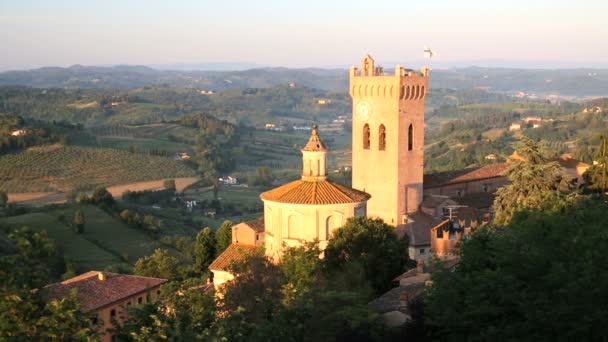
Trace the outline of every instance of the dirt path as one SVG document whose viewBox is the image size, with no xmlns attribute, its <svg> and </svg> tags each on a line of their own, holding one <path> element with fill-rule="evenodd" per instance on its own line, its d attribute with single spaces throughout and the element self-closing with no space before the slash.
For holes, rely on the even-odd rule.
<svg viewBox="0 0 608 342">
<path fill-rule="evenodd" d="M 189 177 L 187 178 L 171 178 L 149 181 L 110 186 L 106 189 L 116 198 L 121 198 L 123 193 L 127 191 L 160 190 L 164 188 L 163 184 L 165 180 L 170 179 L 175 180 L 177 191 L 181 192 L 188 186 L 196 182 L 200 179 L 196 177 Z M 55 203 L 61 203 L 66 201 L 65 193 L 41 192 L 35 193 L 8 193 L 9 202 L 14 202 L 23 205 L 41 205 Z M 93 192 L 89 192 L 89 197 Z"/>
</svg>

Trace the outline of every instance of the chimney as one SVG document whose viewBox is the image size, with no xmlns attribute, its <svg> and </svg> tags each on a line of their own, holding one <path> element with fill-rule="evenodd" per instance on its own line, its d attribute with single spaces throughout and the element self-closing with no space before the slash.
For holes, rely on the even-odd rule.
<svg viewBox="0 0 608 342">
<path fill-rule="evenodd" d="M 417 263 L 417 269 L 416 267 L 417 273 L 423 273 L 424 269 L 423 271 L 424 265 L 424 260 L 418 260 Z"/>
<path fill-rule="evenodd" d="M 98 278 L 101 282 L 102 281 L 106 280 L 106 276 L 102 273 L 104 272 L 98 272 Z"/>
<path fill-rule="evenodd" d="M 401 307 L 407 307 L 408 303 L 408 297 L 409 299 L 408 293 L 404 291 L 405 292 L 401 292 L 399 298 L 399 302 Z"/>
</svg>

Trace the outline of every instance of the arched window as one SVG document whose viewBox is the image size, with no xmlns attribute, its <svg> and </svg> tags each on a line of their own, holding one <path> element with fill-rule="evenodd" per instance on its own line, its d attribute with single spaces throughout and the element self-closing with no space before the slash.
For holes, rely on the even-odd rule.
<svg viewBox="0 0 608 342">
<path fill-rule="evenodd" d="M 326 239 L 329 240 L 334 230 L 340 227 L 341 225 L 341 219 L 339 216 L 333 215 L 329 216 L 326 220 Z"/>
<path fill-rule="evenodd" d="M 413 126 L 414 125 L 410 124 L 408 130 L 408 151 L 412 151 L 413 149 Z"/>
<path fill-rule="evenodd" d="M 370 132 L 369 125 L 367 124 L 365 124 L 363 130 L 363 148 L 365 149 L 369 149 L 370 147 Z"/>
<path fill-rule="evenodd" d="M 385 127 L 384 125 L 380 125 L 379 130 L 379 144 L 378 149 L 381 150 L 385 150 L 386 146 L 386 136 Z"/>
</svg>

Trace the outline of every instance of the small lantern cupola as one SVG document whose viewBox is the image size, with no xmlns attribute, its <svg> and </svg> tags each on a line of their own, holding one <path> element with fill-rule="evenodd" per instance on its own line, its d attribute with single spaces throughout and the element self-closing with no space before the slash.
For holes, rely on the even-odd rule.
<svg viewBox="0 0 608 342">
<path fill-rule="evenodd" d="M 303 159 L 302 180 L 310 181 L 321 180 L 326 180 L 326 160 L 327 148 L 321 140 L 318 134 L 318 127 L 315 123 L 312 127 L 311 134 L 309 141 L 302 149 Z"/>
</svg>

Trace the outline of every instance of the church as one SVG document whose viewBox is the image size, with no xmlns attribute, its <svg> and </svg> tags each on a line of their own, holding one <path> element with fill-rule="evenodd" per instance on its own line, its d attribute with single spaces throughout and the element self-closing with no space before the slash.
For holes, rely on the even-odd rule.
<svg viewBox="0 0 608 342">
<path fill-rule="evenodd" d="M 213 274 L 213 281 L 216 286 L 234 278 L 229 271 L 230 262 L 241 259 L 262 249 L 268 257 L 276 261 L 280 260 L 284 248 L 298 246 L 307 241 L 319 240 L 321 251 L 326 247 L 334 230 L 344 225 L 348 218 L 360 216 L 383 219 L 387 223 L 396 227 L 398 236 L 408 235 L 410 240 L 409 255 L 411 259 L 426 259 L 432 255 L 431 237 L 433 229 L 444 229 L 446 222 L 441 211 L 435 211 L 437 204 L 429 211 L 423 211 L 424 189 L 424 103 L 428 90 L 429 69 L 424 67 L 417 71 L 397 65 L 392 73 L 385 72 L 382 67 L 376 66 L 373 57 L 366 55 L 358 68 L 353 66 L 349 70 L 349 93 L 352 98 L 352 188 L 327 179 L 327 148 L 319 134 L 317 126 L 313 126 L 308 143 L 302 149 L 302 175 L 300 179 L 263 193 L 259 196 L 264 203 L 264 216 L 255 220 L 240 223 L 232 226 L 232 243 L 209 267 Z M 439 204 L 452 203 L 444 199 Z M 446 241 L 452 236 L 446 233 Z"/>
</svg>

